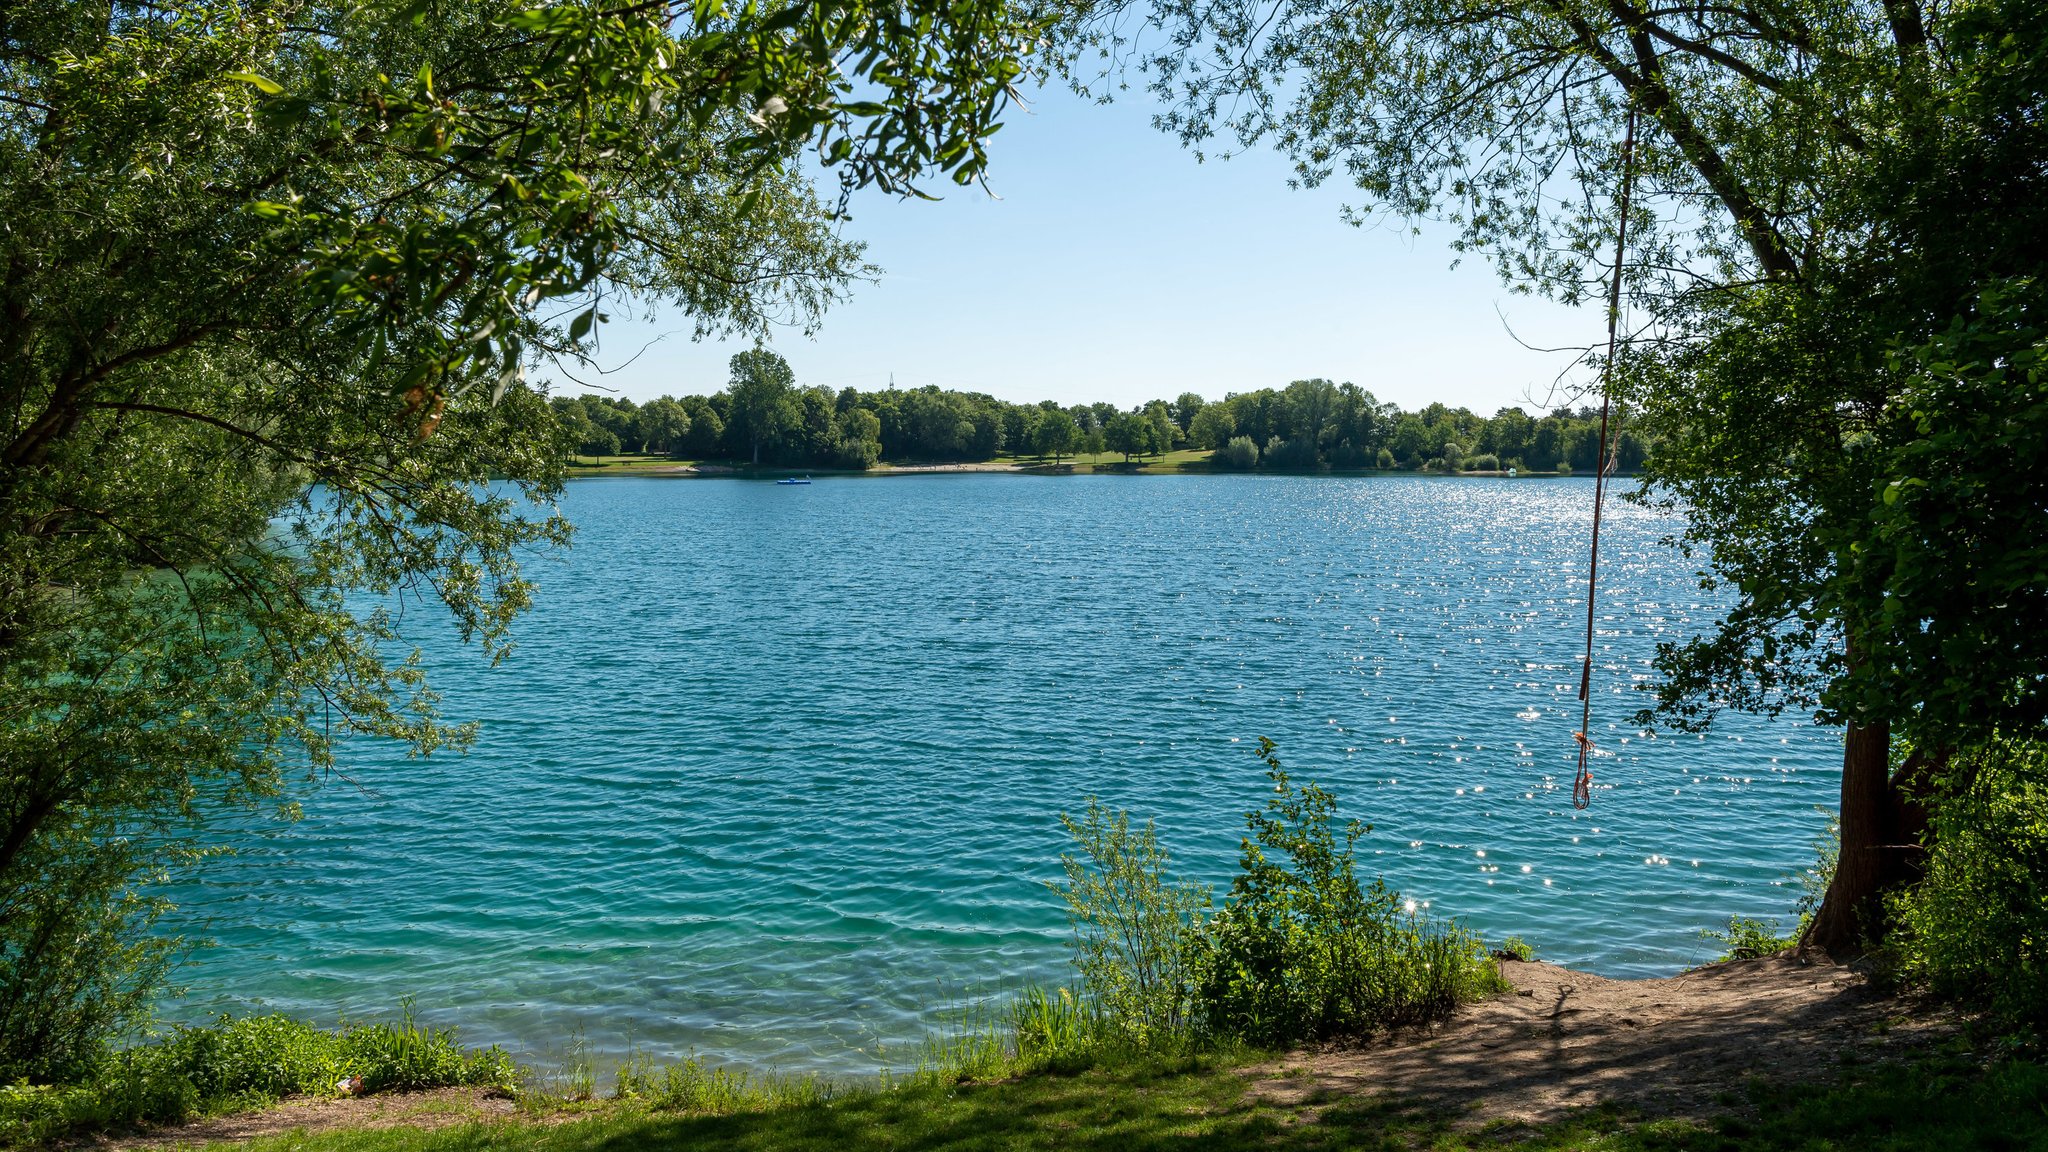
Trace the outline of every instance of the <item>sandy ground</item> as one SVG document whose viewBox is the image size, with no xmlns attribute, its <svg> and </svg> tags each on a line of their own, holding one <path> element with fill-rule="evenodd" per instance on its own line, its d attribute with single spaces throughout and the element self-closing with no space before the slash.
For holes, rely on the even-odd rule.
<svg viewBox="0 0 2048 1152">
<path fill-rule="evenodd" d="M 1829 1078 L 1847 1062 L 1905 1059 L 1951 1036 L 1961 1024 L 1954 1014 L 1936 1005 L 1873 993 L 1861 975 L 1815 954 L 1811 964 L 1789 955 L 1713 965 L 1663 980 L 1612 980 L 1541 963 L 1502 962 L 1502 970 L 1516 992 L 1474 1005 L 1429 1033 L 1361 1048 L 1298 1053 L 1258 1071 L 1252 1092 L 1275 1103 L 1310 1104 L 1326 1098 L 1386 1095 L 1431 1100 L 1458 1110 L 1475 1124 L 1496 1120 L 1549 1121 L 1573 1109 L 1605 1102 L 1633 1104 L 1654 1115 L 1693 1116 L 1726 1112 L 1752 1075 L 1780 1082 Z"/>
<path fill-rule="evenodd" d="M 1335 1099 L 1387 1096 L 1432 1102 L 1458 1111 L 1462 1122 L 1550 1121 L 1578 1108 L 1609 1102 L 1634 1105 L 1653 1115 L 1700 1116 L 1729 1112 L 1751 1076 L 1782 1082 L 1831 1078 L 1847 1062 L 1906 1059 L 1950 1037 L 1962 1023 L 1951 1011 L 1927 1002 L 1875 994 L 1860 974 L 1817 956 L 1807 964 L 1792 955 L 1714 965 L 1662 980 L 1614 980 L 1540 963 L 1502 962 L 1502 972 L 1515 991 L 1469 1007 L 1435 1029 L 1362 1047 L 1302 1052 L 1249 1072 L 1250 1094 L 1273 1104 L 1301 1108 L 1304 1120 Z M 428 1128 L 516 1116 L 512 1101 L 486 1091 L 450 1090 L 358 1098 L 292 1100 L 272 1109 L 87 1145 L 104 1149 L 160 1149 L 308 1130 L 408 1126 Z"/>
<path fill-rule="evenodd" d="M 515 1103 L 502 1093 L 481 1089 L 442 1089 L 429 1091 L 340 1098 L 296 1098 L 259 1112 L 214 1118 L 134 1136 L 104 1138 L 77 1146 L 95 1149 L 165 1150 L 222 1141 L 245 1140 L 302 1130 L 321 1131 L 344 1128 L 441 1128 L 479 1120 L 510 1119 L 516 1115 Z"/>
</svg>

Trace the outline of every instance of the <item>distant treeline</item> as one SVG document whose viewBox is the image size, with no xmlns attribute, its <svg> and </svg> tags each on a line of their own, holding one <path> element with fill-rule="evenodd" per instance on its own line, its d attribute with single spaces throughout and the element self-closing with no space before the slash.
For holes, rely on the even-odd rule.
<svg viewBox="0 0 2048 1152">
<path fill-rule="evenodd" d="M 864 469 L 878 462 L 979 462 L 1009 455 L 1057 461 L 1074 454 L 1120 453 L 1130 462 L 1184 448 L 1211 450 L 1218 468 L 1294 470 L 1347 469 L 1591 471 L 1598 455 L 1598 413 L 1587 408 L 1533 417 L 1512 406 L 1487 417 L 1437 403 L 1409 413 L 1350 383 L 1314 379 L 1207 400 L 1192 392 L 1125 410 L 1111 404 L 1014 404 L 980 393 L 926 387 L 875 391 L 799 387 L 780 355 L 756 349 L 734 356 L 728 389 L 709 396 L 662 397 L 642 404 L 605 396 L 556 397 L 551 401 L 578 456 L 658 453 L 681 459 L 727 460 L 784 466 Z M 1620 432 L 1616 466 L 1627 472 L 1641 465 L 1647 446 L 1632 430 Z"/>
</svg>

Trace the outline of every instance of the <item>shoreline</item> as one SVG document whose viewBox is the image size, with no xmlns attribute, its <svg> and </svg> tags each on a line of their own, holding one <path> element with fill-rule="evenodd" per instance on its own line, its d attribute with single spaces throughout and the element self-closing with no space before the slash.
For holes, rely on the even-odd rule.
<svg viewBox="0 0 2048 1152">
<path fill-rule="evenodd" d="M 1396 1132 L 1425 1117 L 1428 1130 L 1460 1147 L 1506 1126 L 1529 1132 L 1568 1128 L 1589 1116 L 1713 1129 L 1733 1118 L 1760 1119 L 1756 1084 L 1783 1093 L 1838 1084 L 1851 1067 L 1918 1067 L 1965 1034 L 1962 1014 L 1918 996 L 1883 990 L 1855 968 L 1788 952 L 1769 958 L 1717 962 L 1667 977 L 1616 980 L 1540 962 L 1501 961 L 1507 991 L 1465 1006 L 1442 1024 L 1383 1035 L 1360 1044 L 1184 1060 L 1178 1075 L 1213 1097 L 1216 1119 L 1260 1113 L 1297 1132 L 1322 1124 L 1331 1109 L 1362 1109 Z M 665 1134 L 674 1122 L 650 1100 L 595 1095 L 525 1101 L 491 1089 L 438 1089 L 354 1097 L 292 1097 L 273 1105 L 95 1141 L 100 1148 L 161 1149 L 293 1135 L 311 1147 L 348 1147 L 348 1133 L 379 1129 L 432 1130 L 486 1124 L 504 1145 L 517 1147 L 536 1126 L 578 1123 L 652 1125 Z M 749 1115 L 765 1130 L 808 1115 L 806 1100 L 845 1109 L 948 1108 L 957 1095 L 974 1094 L 1033 1146 L 1067 1136 L 1036 1123 L 1030 1101 L 1043 1092 L 1075 1090 L 1104 1103 L 1141 1108 L 1151 1070 L 1146 1060 L 1134 1057 L 1100 1061 L 1090 1069 L 874 1083 L 829 1085 L 811 1096 L 731 1102 L 729 1121 Z"/>
<path fill-rule="evenodd" d="M 567 480 L 634 477 L 681 479 L 730 479 L 839 478 L 979 474 L 1050 477 L 1071 476 L 1215 476 L 1272 476 L 1350 478 L 1410 476 L 1433 479 L 1484 479 L 1549 480 L 1590 479 L 1592 474 L 1489 471 L 1435 472 L 1399 469 L 1328 469 L 1312 471 L 1255 470 L 1241 471 L 1179 465 L 1156 467 L 1144 464 L 1027 465 L 997 462 L 882 465 L 867 470 L 817 469 L 680 462 L 676 464 L 570 465 Z M 1634 477 L 1634 472 L 1614 472 L 1609 478 Z"/>
</svg>

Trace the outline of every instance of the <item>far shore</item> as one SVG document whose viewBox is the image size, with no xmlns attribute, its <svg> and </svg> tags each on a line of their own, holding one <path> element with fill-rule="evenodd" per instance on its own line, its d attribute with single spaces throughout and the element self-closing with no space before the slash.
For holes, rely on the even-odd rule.
<svg viewBox="0 0 2048 1152">
<path fill-rule="evenodd" d="M 1591 473 L 1488 470 L 1433 471 L 1414 469 L 1225 470 L 1209 466 L 1205 453 L 1175 453 L 1161 461 L 1067 461 L 1060 464 L 1003 460 L 981 462 L 880 464 L 866 470 L 810 468 L 703 461 L 673 461 L 644 458 L 613 458 L 594 463 L 574 462 L 568 468 L 570 478 L 620 477 L 721 478 L 859 477 L 934 475 L 973 473 L 1041 476 L 1085 475 L 1332 476 L 1356 477 L 1413 475 L 1441 478 L 1562 479 Z"/>
</svg>

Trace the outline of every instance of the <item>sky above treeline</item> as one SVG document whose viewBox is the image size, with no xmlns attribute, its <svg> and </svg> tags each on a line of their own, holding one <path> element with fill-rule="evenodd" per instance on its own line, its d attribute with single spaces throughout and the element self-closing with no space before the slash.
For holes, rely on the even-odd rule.
<svg viewBox="0 0 2048 1152">
<path fill-rule="evenodd" d="M 1565 398 L 1554 385 L 1573 354 L 1530 350 L 1591 344 L 1603 334 L 1600 307 L 1567 308 L 1507 290 L 1484 261 L 1467 256 L 1455 269 L 1450 228 L 1425 223 L 1419 236 L 1394 219 L 1357 229 L 1339 216 L 1352 191 L 1335 181 L 1315 191 L 1289 189 L 1289 164 L 1269 151 L 1201 162 L 1149 122 L 1155 105 L 1141 92 L 1098 106 L 1062 90 L 1039 90 L 1028 113 L 1015 110 L 992 142 L 991 195 L 946 184 L 940 203 L 857 196 L 845 233 L 868 244 L 867 259 L 884 271 L 829 312 L 815 335 L 777 329 L 767 342 L 790 362 L 800 385 L 869 390 L 935 384 L 1019 402 L 1112 402 L 1124 407 L 1193 390 L 1209 399 L 1315 376 L 1357 384 L 1409 410 L 1437 401 L 1487 414 L 1509 404 L 1539 410 Z M 688 320 L 665 310 L 649 321 L 620 317 L 600 329 L 599 370 L 545 373 L 556 393 L 604 391 L 642 401 L 664 394 L 708 394 L 725 387 L 729 357 L 752 340 L 692 341 Z"/>
</svg>

